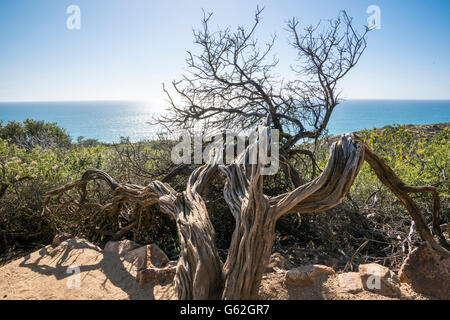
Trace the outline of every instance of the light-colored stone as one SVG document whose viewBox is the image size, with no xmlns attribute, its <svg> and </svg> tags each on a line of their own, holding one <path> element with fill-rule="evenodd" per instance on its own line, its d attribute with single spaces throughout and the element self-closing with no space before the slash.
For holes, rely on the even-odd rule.
<svg viewBox="0 0 450 320">
<path fill-rule="evenodd" d="M 360 275 L 358 272 L 350 272 L 346 273 L 338 274 L 337 277 L 338 277 L 339 291 L 344 292 L 346 292 L 354 294 L 361 292 L 364 290 Z"/>
<path fill-rule="evenodd" d="M 176 267 L 168 264 L 166 267 L 162 268 L 153 267 L 145 269 L 139 270 L 138 270 L 136 278 L 137 282 L 141 285 L 143 285 L 149 282 L 149 281 L 156 280 L 160 281 L 171 280 L 175 275 L 176 271 Z"/>
<path fill-rule="evenodd" d="M 359 272 L 364 289 L 375 293 L 387 296 L 394 297 L 399 297 L 402 295 L 400 285 L 397 276 L 388 268 L 378 264 L 374 263 L 364 264 L 359 266 Z"/>
<path fill-rule="evenodd" d="M 445 259 L 439 256 L 430 249 L 425 244 L 411 251 L 403 263 L 398 274 L 401 282 L 408 283 L 414 291 L 428 295 L 439 299 L 450 300 L 450 259 Z"/>
<path fill-rule="evenodd" d="M 287 270 L 292 269 L 293 265 L 289 260 L 279 253 L 273 253 L 270 258 L 269 264 L 267 266 L 265 272 L 272 272 L 276 270 L 276 269 Z"/>
<path fill-rule="evenodd" d="M 103 251 L 107 252 L 116 253 L 121 256 L 123 256 L 127 253 L 140 247 L 142 246 L 130 240 L 123 240 L 121 241 L 111 241 L 107 242 L 103 250 Z"/>
<path fill-rule="evenodd" d="M 289 270 L 286 274 L 285 279 L 285 285 L 306 286 L 314 286 L 319 281 L 329 275 L 334 275 L 335 271 L 331 268 L 323 265 L 305 265 L 300 267 Z"/>
<path fill-rule="evenodd" d="M 91 243 L 85 239 L 76 237 L 74 237 L 63 241 L 58 245 L 56 247 L 52 246 L 49 246 L 48 251 L 46 248 L 46 254 L 51 257 L 65 256 L 63 255 L 65 254 L 71 254 L 74 248 L 77 249 L 81 249 L 83 248 L 97 250 L 101 250 L 99 247 Z"/>
<path fill-rule="evenodd" d="M 152 266 L 160 268 L 166 266 L 169 260 L 166 254 L 155 244 L 150 244 L 133 250 L 128 252 L 124 255 L 124 259 L 134 265 L 139 269 L 150 267 Z"/>
<path fill-rule="evenodd" d="M 155 244 L 151 244 L 136 249 L 129 252 L 124 256 L 124 260 L 128 261 L 137 268 L 136 280 L 141 285 L 153 280 L 164 281 L 174 277 L 176 269 L 176 261 L 170 262 L 166 254 Z"/>
<path fill-rule="evenodd" d="M 165 253 L 155 244 L 151 244 L 146 246 L 147 248 L 147 258 L 148 258 L 147 262 L 156 267 L 162 267 L 166 266 L 167 263 L 169 263 L 169 259 Z"/>
<path fill-rule="evenodd" d="M 123 256 L 125 260 L 129 262 L 133 265 L 138 269 L 146 268 L 147 262 L 147 246 L 143 246 L 128 252 Z"/>
</svg>

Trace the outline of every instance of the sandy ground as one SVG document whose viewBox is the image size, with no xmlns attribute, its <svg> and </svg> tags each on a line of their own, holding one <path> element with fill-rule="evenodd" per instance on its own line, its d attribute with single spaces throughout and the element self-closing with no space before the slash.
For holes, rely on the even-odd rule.
<svg viewBox="0 0 450 320">
<path fill-rule="evenodd" d="M 102 252 L 101 248 L 81 239 L 70 239 L 67 246 L 61 245 L 55 248 L 50 245 L 20 259 L 14 261 L 0 268 L 0 299 L 30 299 L 34 300 L 49 299 L 65 300 L 78 299 L 88 300 L 109 299 L 119 300 L 128 299 L 169 299 L 174 297 L 174 292 L 171 283 L 149 283 L 140 287 L 135 280 L 136 268 L 117 254 L 108 252 Z M 71 266 L 78 266 L 80 271 L 79 275 L 80 285 L 77 289 L 77 276 L 67 268 Z"/>
<path fill-rule="evenodd" d="M 401 300 L 428 300 L 431 298 L 414 292 L 407 284 L 401 284 L 402 298 L 393 298 L 367 291 L 363 291 L 355 294 L 347 292 L 340 287 L 338 279 L 336 275 L 325 278 L 320 281 L 314 286 L 286 286 L 283 281 L 286 271 L 268 273 L 264 275 L 259 293 L 261 298 L 265 300 Z"/>
<path fill-rule="evenodd" d="M 16 299 L 39 300 L 45 299 L 58 300 L 69 300 L 78 299 L 87 300 L 110 299 L 114 300 L 131 299 L 175 299 L 175 293 L 172 281 L 149 283 L 140 287 L 135 280 L 136 267 L 115 253 L 104 252 L 98 247 L 84 240 L 76 238 L 67 241 L 58 247 L 48 246 L 10 263 L 0 268 L 0 300 Z M 313 287 L 286 286 L 283 281 L 286 271 L 279 270 L 264 275 L 260 290 L 260 299 L 293 300 L 328 300 L 393 299 L 365 291 L 355 294 L 341 291 L 336 276 L 332 276 Z M 404 299 L 428 299 L 415 293 L 405 284 L 402 288 Z M 71 266 L 79 267 L 79 277 L 67 268 Z M 79 279 L 79 288 L 76 286 Z"/>
</svg>

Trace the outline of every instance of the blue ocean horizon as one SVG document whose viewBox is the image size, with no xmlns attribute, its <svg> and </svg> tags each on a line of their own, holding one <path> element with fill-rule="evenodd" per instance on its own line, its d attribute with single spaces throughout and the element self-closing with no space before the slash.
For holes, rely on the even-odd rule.
<svg viewBox="0 0 450 320">
<path fill-rule="evenodd" d="M 161 128 L 147 124 L 157 112 L 153 106 L 145 102 L 122 101 L 73 101 L 71 102 L 0 102 L 0 119 L 4 124 L 9 121 L 22 121 L 28 118 L 56 123 L 61 127 L 65 129 L 74 141 L 80 136 L 110 143 L 119 142 L 122 137 L 128 137 L 134 142 L 141 140 L 154 138 L 157 132 L 162 132 Z M 334 135 L 366 129 L 379 128 L 389 125 L 398 124 L 410 124 L 417 125 L 450 122 L 450 100 L 348 100 L 341 103 L 335 110 L 328 124 L 328 133 Z"/>
</svg>

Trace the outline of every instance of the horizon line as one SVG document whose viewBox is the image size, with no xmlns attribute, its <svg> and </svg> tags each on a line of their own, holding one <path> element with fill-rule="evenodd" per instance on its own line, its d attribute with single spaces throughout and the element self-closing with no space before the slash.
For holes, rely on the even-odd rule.
<svg viewBox="0 0 450 320">
<path fill-rule="evenodd" d="M 155 101 L 140 99 L 86 99 L 86 100 L 83 99 L 79 100 L 3 100 L 5 101 L 0 100 L 0 103 L 4 104 L 5 103 L 56 103 L 79 102 L 123 102 L 146 103 L 155 103 Z M 450 101 L 450 97 L 448 98 L 352 98 L 342 99 L 342 102 L 349 101 Z"/>
</svg>

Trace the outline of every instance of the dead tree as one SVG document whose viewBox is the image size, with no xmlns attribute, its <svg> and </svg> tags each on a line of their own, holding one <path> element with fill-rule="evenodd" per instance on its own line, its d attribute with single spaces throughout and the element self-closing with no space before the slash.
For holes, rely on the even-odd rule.
<svg viewBox="0 0 450 320">
<path fill-rule="evenodd" d="M 127 231 L 139 227 L 143 211 L 151 211 L 150 207 L 156 204 L 176 221 L 181 247 L 174 280 L 179 299 L 252 299 L 257 297 L 263 273 L 271 254 L 275 233 L 275 224 L 281 216 L 291 213 L 305 214 L 330 209 L 341 203 L 348 193 L 363 162 L 367 161 L 381 181 L 400 199 L 411 216 L 422 239 L 439 254 L 450 257 L 447 244 L 439 227 L 440 204 L 437 189 L 431 186 L 416 187 L 406 186 L 376 153 L 355 135 L 346 134 L 331 146 L 328 163 L 320 175 L 308 183 L 302 183 L 298 172 L 291 165 L 285 166 L 295 179 L 295 187 L 292 191 L 272 197 L 263 194 L 262 160 L 258 157 L 255 164 L 250 159 L 253 151 L 262 148 L 268 155 L 270 147 L 267 136 L 263 134 L 244 149 L 231 164 L 221 165 L 224 153 L 229 146 L 213 150 L 209 161 L 191 172 L 185 191 L 178 193 L 167 182 L 155 181 L 146 186 L 119 183 L 102 170 L 88 169 L 79 180 L 48 193 L 45 199 L 43 212 L 54 223 L 56 215 L 65 210 L 99 213 L 111 221 L 117 221 L 120 215 L 126 215 L 128 223 L 114 234 L 117 239 Z M 264 50 L 259 49 L 254 35 L 262 10 L 257 9 L 255 23 L 248 33 L 242 26 L 234 33 L 227 29 L 212 34 L 208 25 L 211 15 L 204 15 L 203 30 L 194 33 L 196 42 L 204 49 L 199 56 L 189 53 L 187 61 L 192 72 L 191 77 L 185 76 L 181 82 L 173 82 L 173 88 L 184 101 L 182 105 L 177 104 L 167 91 L 171 107 L 168 115 L 159 119 L 159 123 L 194 128 L 199 119 L 208 129 L 250 129 L 259 124 L 258 132 L 278 129 L 282 138 L 280 156 L 285 157 L 302 138 L 317 139 L 324 131 L 333 110 L 339 102 L 338 83 L 357 63 L 366 46 L 365 32 L 361 35 L 354 30 L 351 20 L 345 12 L 335 21 L 328 22 L 328 27 L 322 30 L 322 24 L 307 28 L 303 34 L 297 31 L 298 23 L 294 18 L 287 26 L 293 36 L 292 45 L 296 48 L 303 63 L 301 69 L 293 71 L 299 75 L 298 80 L 285 82 L 278 80 L 272 73 L 278 61 L 267 61 L 275 39 L 270 41 Z M 235 228 L 226 261 L 222 264 L 215 245 L 215 232 L 206 208 L 204 197 L 209 184 L 220 172 L 226 175 L 224 197 L 235 220 Z M 431 232 L 419 208 L 408 193 L 429 192 L 433 197 L 433 227 Z M 88 184 L 95 180 L 106 181 L 112 194 L 112 201 L 106 204 L 90 201 L 88 194 L 93 191 Z"/>
<path fill-rule="evenodd" d="M 175 284 L 179 299 L 253 299 L 257 297 L 263 273 L 271 254 L 275 233 L 275 223 L 281 216 L 291 213 L 299 213 L 303 214 L 327 210 L 341 203 L 346 196 L 365 159 L 379 178 L 400 200 L 405 206 L 415 223 L 420 237 L 436 252 L 446 257 L 450 257 L 448 245 L 439 228 L 439 196 L 436 188 L 430 186 L 418 187 L 406 186 L 376 153 L 355 135 L 347 133 L 331 146 L 328 163 L 321 175 L 310 182 L 298 187 L 290 192 L 273 197 L 265 195 L 262 188 L 264 176 L 260 173 L 263 166 L 259 158 L 256 164 L 250 163 L 250 154 L 263 145 L 270 149 L 270 144 L 260 138 L 253 142 L 229 165 L 220 165 L 225 150 L 213 149 L 211 159 L 191 174 L 184 192 L 178 193 L 166 183 L 155 181 L 145 187 L 119 183 L 102 171 L 94 169 L 87 170 L 80 180 L 62 187 L 47 194 L 43 212 L 53 221 L 56 214 L 68 204 L 74 204 L 80 209 L 93 206 L 111 219 L 115 219 L 125 203 L 131 203 L 140 208 L 147 208 L 154 204 L 159 204 L 161 210 L 175 219 L 181 244 L 181 250 L 176 269 Z M 226 262 L 222 264 L 214 243 L 215 235 L 203 198 L 205 190 L 220 170 L 228 177 L 224 189 L 224 196 L 236 223 Z M 105 205 L 88 202 L 87 187 L 89 182 L 96 179 L 106 180 L 113 194 L 112 202 Z M 434 199 L 433 232 L 430 231 L 416 203 L 408 193 L 427 192 L 432 194 Z M 79 190 L 78 198 L 64 196 L 71 190 Z M 135 226 L 138 218 L 136 214 L 130 225 Z M 270 124 L 264 123 L 258 130 Z"/>
<path fill-rule="evenodd" d="M 298 59 L 292 68 L 292 75 L 287 79 L 280 78 L 277 74 L 278 59 L 272 53 L 276 37 L 271 37 L 264 46 L 260 46 L 256 37 L 257 28 L 261 22 L 263 9 L 257 8 L 254 18 L 254 23 L 247 29 L 241 25 L 234 31 L 229 28 L 215 31 L 210 28 L 211 13 L 204 14 L 201 28 L 194 31 L 194 42 L 199 48 L 198 54 L 189 51 L 186 61 L 189 73 L 180 80 L 172 82 L 172 90 L 163 86 L 169 102 L 167 113 L 156 118 L 154 122 L 171 130 L 175 128 L 218 130 L 244 130 L 253 128 L 269 114 L 272 119 L 271 126 L 280 131 L 280 148 L 282 159 L 282 168 L 295 187 L 303 183 L 302 177 L 296 175 L 289 160 L 295 155 L 309 157 L 314 167 L 314 155 L 312 151 L 293 148 L 301 141 L 308 139 L 318 139 L 325 131 L 333 111 L 340 102 L 339 83 L 358 62 L 366 48 L 366 36 L 369 29 L 359 32 L 354 28 L 352 20 L 344 10 L 335 20 L 323 20 L 315 26 L 310 26 L 300 31 L 298 19 L 292 18 L 287 25 L 290 44 L 297 53 Z"/>
</svg>

